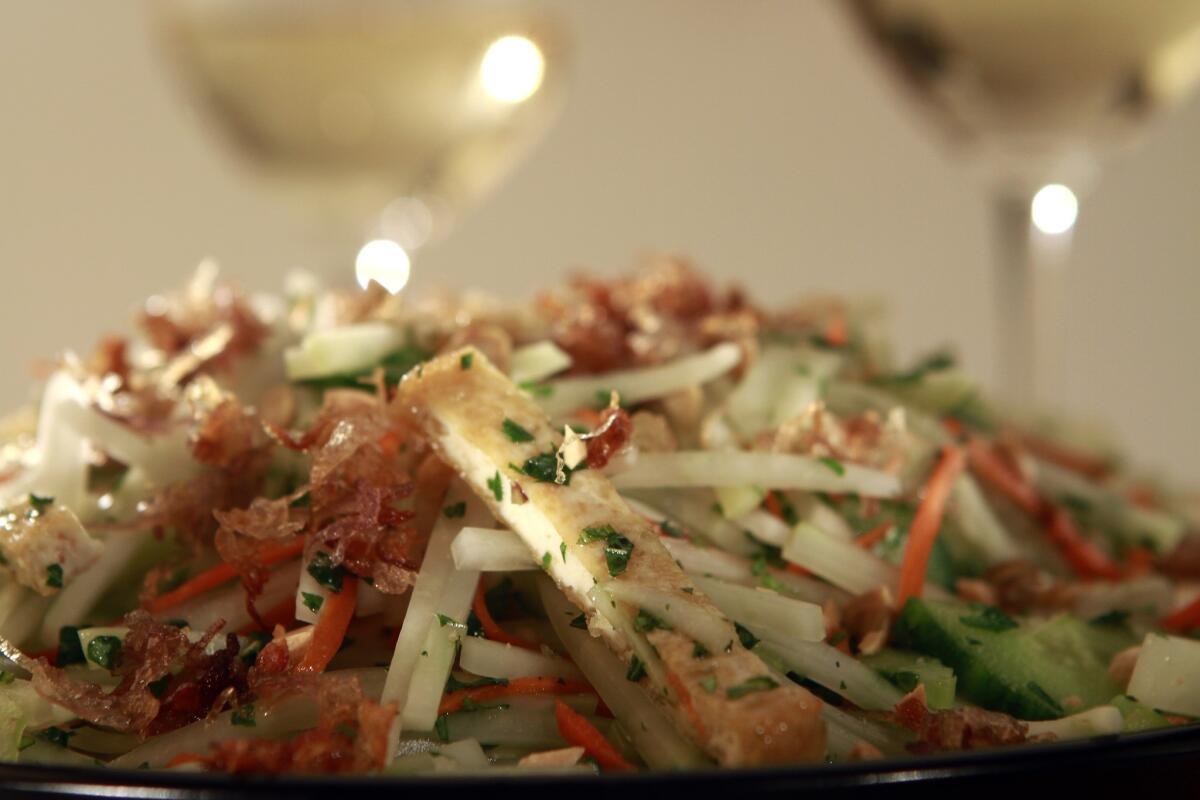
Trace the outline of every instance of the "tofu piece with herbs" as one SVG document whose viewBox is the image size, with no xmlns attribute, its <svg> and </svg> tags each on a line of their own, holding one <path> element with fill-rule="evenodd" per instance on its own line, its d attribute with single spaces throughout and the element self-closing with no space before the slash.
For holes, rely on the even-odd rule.
<svg viewBox="0 0 1200 800">
<path fill-rule="evenodd" d="M 825 733 L 820 700 L 778 674 L 742 645 L 733 624 L 696 588 L 659 541 L 657 527 L 629 508 L 603 473 L 583 468 L 565 470 L 556 455 L 564 440 L 543 410 L 476 350 L 465 349 L 442 356 L 405 375 L 395 401 L 408 411 L 442 458 L 454 468 L 500 520 L 516 533 L 573 604 L 585 612 L 590 632 L 601 637 L 628 666 L 628 679 L 642 682 L 662 704 L 678 728 L 721 765 L 739 766 L 821 760 L 825 752 Z"/>
</svg>

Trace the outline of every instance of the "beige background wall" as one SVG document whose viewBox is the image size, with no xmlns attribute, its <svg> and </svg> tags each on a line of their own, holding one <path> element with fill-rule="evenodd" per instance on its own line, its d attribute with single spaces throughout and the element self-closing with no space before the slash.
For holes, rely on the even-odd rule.
<svg viewBox="0 0 1200 800">
<path fill-rule="evenodd" d="M 979 190 L 941 154 L 928 131 L 891 94 L 826 3 L 789 0 L 607 0 L 567 5 L 575 41 L 572 90 L 564 117 L 532 159 L 449 239 L 417 262 L 417 283 L 435 275 L 516 294 L 577 265 L 613 271 L 647 248 L 689 252 L 719 276 L 739 279 L 772 298 L 812 288 L 877 292 L 891 299 L 901 352 L 912 353 L 956 341 L 970 370 L 986 377 L 992 366 L 988 293 L 986 208 Z M 0 314 L 0 402 L 9 406 L 28 394 L 24 365 L 68 345 L 86 346 L 100 330 L 122 326 L 137 298 L 179 282 L 199 257 L 212 253 L 247 286 L 271 287 L 290 266 L 312 262 L 305 228 L 252 185 L 191 117 L 162 67 L 141 2 L 6 2 L 0 34 L 0 260 L 6 301 Z M 1058 357 L 1041 375 L 1047 399 L 1114 424 L 1144 462 L 1200 484 L 1196 302 L 1200 294 L 1200 103 L 1193 102 L 1151 130 L 1142 148 L 1115 163 L 1086 202 L 1076 237 L 1077 253 L 1062 277 L 1069 303 L 1056 325 Z"/>
</svg>

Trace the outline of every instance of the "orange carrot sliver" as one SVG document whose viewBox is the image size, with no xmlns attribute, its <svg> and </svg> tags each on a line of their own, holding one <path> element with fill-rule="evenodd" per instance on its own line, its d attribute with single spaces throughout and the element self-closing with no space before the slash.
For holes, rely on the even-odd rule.
<svg viewBox="0 0 1200 800">
<path fill-rule="evenodd" d="M 296 669 L 299 672 L 321 673 L 336 654 L 344 639 L 355 610 L 357 595 L 357 578 L 345 574 L 341 591 L 326 598 L 314 625 L 311 641 Z"/>
<path fill-rule="evenodd" d="M 603 768 L 618 771 L 632 771 L 636 768 L 625 760 L 612 744 L 604 738 L 603 734 L 584 717 L 560 700 L 556 700 L 555 711 L 557 725 L 561 736 L 571 745 L 581 747 Z"/>
<path fill-rule="evenodd" d="M 499 684 L 461 689 L 445 694 L 440 702 L 438 711 L 439 715 L 460 711 L 467 700 L 477 703 L 487 702 L 505 697 L 535 695 L 556 695 L 595 694 L 595 690 L 589 684 L 579 681 L 553 677 L 536 676 L 511 679 L 505 684 Z"/>
<path fill-rule="evenodd" d="M 184 752 L 176 755 L 169 760 L 165 766 L 171 768 L 187 764 L 198 763 L 208 764 L 208 758 L 195 753 Z"/>
<path fill-rule="evenodd" d="M 857 546 L 865 550 L 870 550 L 886 538 L 894 525 L 890 522 L 883 522 L 857 537 L 854 542 Z"/>
<path fill-rule="evenodd" d="M 976 439 L 968 443 L 967 448 L 972 470 L 992 488 L 1007 498 L 1027 514 L 1036 517 L 1044 513 L 1045 504 L 1034 488 L 1021 476 L 1014 473 L 993 451 L 989 443 Z"/>
<path fill-rule="evenodd" d="M 487 605 L 482 579 L 478 584 L 473 602 L 472 610 L 479 621 L 486 638 L 490 640 L 540 652 L 539 646 L 508 633 L 494 620 Z"/>
<path fill-rule="evenodd" d="M 924 586 L 930 555 L 941 525 L 949 494 L 965 463 L 964 451 L 955 446 L 946 446 L 943 451 L 924 489 L 924 495 L 913 519 L 905 549 L 899 579 L 897 607 L 901 609 L 909 598 L 920 597 Z"/>
<path fill-rule="evenodd" d="M 194 577 L 178 587 L 153 599 L 148 605 L 148 610 L 152 613 L 160 613 L 195 597 L 238 577 L 237 569 L 229 562 L 223 562 Z M 258 555 L 258 561 L 263 566 L 268 566 L 297 556 L 304 550 L 304 541 L 301 537 L 285 544 L 263 549 Z"/>
<path fill-rule="evenodd" d="M 843 347 L 849 342 L 849 330 L 847 316 L 844 308 L 839 305 L 834 308 L 826 325 L 823 336 L 826 343 L 835 347 Z"/>
<path fill-rule="evenodd" d="M 260 626 L 257 622 L 252 621 L 237 631 L 238 635 L 243 635 L 264 630 L 271 632 L 277 624 L 286 626 L 295 620 L 295 597 L 290 595 L 278 604 L 259 616 L 264 626 Z"/>
</svg>

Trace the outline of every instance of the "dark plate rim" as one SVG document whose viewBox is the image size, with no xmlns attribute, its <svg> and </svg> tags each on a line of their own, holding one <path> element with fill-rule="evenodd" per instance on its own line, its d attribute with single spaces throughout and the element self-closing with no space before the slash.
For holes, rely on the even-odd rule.
<svg viewBox="0 0 1200 800">
<path fill-rule="evenodd" d="M 118 769 L 73 766 L 0 764 L 0 789 L 52 796 L 135 796 L 147 798 L 189 798 L 278 793 L 301 798 L 338 790 L 435 789 L 452 786 L 465 790 L 486 788 L 489 792 L 561 788 L 609 790 L 666 788 L 701 782 L 709 789 L 730 788 L 731 784 L 821 789 L 843 789 L 916 783 L 928 785 L 964 779 L 985 779 L 1068 771 L 1086 761 L 1094 768 L 1100 758 L 1108 771 L 1148 760 L 1186 759 L 1200 767 L 1200 723 L 1181 727 L 1058 742 L 854 763 L 724 770 L 715 768 L 681 772 L 650 771 L 631 774 L 573 775 L 515 774 L 448 776 L 230 776 L 225 774 Z"/>
</svg>

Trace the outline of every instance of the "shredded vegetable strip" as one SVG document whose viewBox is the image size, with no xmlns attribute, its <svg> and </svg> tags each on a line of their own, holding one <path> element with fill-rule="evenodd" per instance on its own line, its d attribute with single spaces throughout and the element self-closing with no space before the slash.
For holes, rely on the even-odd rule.
<svg viewBox="0 0 1200 800">
<path fill-rule="evenodd" d="M 279 603 L 260 615 L 262 626 L 256 622 L 252 622 L 244 626 L 237 631 L 238 635 L 243 635 L 262 630 L 271 631 L 275 625 L 287 625 L 295 620 L 295 605 L 293 597 L 289 596 Z"/>
<path fill-rule="evenodd" d="M 891 522 L 883 522 L 862 534 L 855 539 L 855 544 L 865 550 L 870 550 L 885 539 L 894 526 Z"/>
<path fill-rule="evenodd" d="M 921 596 L 932 549 L 940 528 L 946 505 L 951 490 L 965 463 L 965 457 L 961 449 L 955 446 L 945 446 L 925 489 L 924 494 L 912 523 L 899 576 L 897 606 L 902 607 L 909 598 Z"/>
<path fill-rule="evenodd" d="M 231 564 L 223 562 L 201 573 L 175 589 L 155 598 L 149 603 L 148 610 L 154 613 L 160 613 L 238 577 L 237 569 Z M 266 548 L 258 554 L 258 561 L 264 567 L 295 557 L 303 551 L 304 539 L 298 538 L 287 544 Z"/>
<path fill-rule="evenodd" d="M 1174 611 L 1163 619 L 1161 623 L 1165 628 L 1177 632 L 1185 632 L 1200 626 L 1200 596 L 1196 600 Z"/>
<path fill-rule="evenodd" d="M 487 605 L 486 596 L 481 579 L 478 585 L 472 606 L 472 610 L 479 622 L 487 639 L 535 651 L 539 651 L 538 645 L 507 633 L 493 618 Z"/>
<path fill-rule="evenodd" d="M 517 678 L 509 680 L 504 684 L 496 684 L 478 687 L 461 689 L 445 694 L 438 707 L 438 715 L 456 712 L 462 709 L 466 701 L 481 703 L 508 697 L 534 695 L 564 695 L 595 694 L 595 690 L 587 683 L 555 677 L 538 676 Z"/>
<path fill-rule="evenodd" d="M 967 446 L 971 469 L 993 489 L 1004 496 L 1024 512 L 1035 517 L 1043 512 L 1044 505 L 1043 501 L 1034 488 L 1020 476 L 1015 474 L 993 451 L 987 443 L 981 440 L 976 439 L 969 442 Z"/>
<path fill-rule="evenodd" d="M 298 672 L 322 672 L 335 655 L 343 642 L 356 605 L 358 580 L 350 575 L 345 575 L 341 591 L 330 595 L 323 605 L 313 629 L 312 639 L 300 662 L 296 668 Z"/>
<path fill-rule="evenodd" d="M 616 771 L 631 771 L 635 768 L 624 759 L 612 744 L 584 717 L 559 700 L 555 703 L 555 713 L 559 731 L 568 744 L 581 747 L 603 768 Z"/>
</svg>

